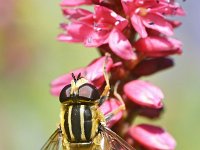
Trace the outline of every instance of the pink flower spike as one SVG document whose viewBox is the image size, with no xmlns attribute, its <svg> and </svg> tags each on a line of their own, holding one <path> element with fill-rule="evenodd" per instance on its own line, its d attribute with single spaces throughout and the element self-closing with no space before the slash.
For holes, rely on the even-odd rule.
<svg viewBox="0 0 200 150">
<path fill-rule="evenodd" d="M 163 101 L 164 96 L 161 90 L 157 87 L 147 82 L 140 80 L 135 80 L 127 83 L 126 83 L 123 89 L 126 96 L 132 101 L 140 105 L 145 107 L 154 108 L 158 109 L 163 107 L 162 99 Z"/>
<path fill-rule="evenodd" d="M 155 150 L 174 150 L 176 146 L 176 142 L 174 139 L 168 132 L 161 128 L 160 127 L 146 124 L 141 124 L 130 128 L 128 132 L 129 137 L 130 136 L 138 142 L 148 149 Z"/>
<path fill-rule="evenodd" d="M 136 54 L 135 54 L 131 45 L 127 38 L 119 31 L 117 29 L 113 29 L 109 37 L 109 45 L 112 51 L 118 56 L 123 59 L 128 60 L 132 59 L 136 59 Z"/>
<path fill-rule="evenodd" d="M 105 115 L 116 109 L 121 105 L 119 101 L 118 100 L 114 98 L 111 98 L 107 100 L 100 106 L 100 109 L 103 113 Z M 120 112 L 111 119 L 107 124 L 108 127 L 111 127 L 121 119 L 122 117 L 123 112 L 122 111 Z"/>
<path fill-rule="evenodd" d="M 146 55 L 152 57 L 161 57 L 170 55 L 175 54 L 180 54 L 182 53 L 181 46 L 182 48 L 182 43 L 179 41 L 175 39 L 169 38 L 160 37 L 156 36 L 148 36 L 150 37 L 140 39 L 136 42 L 135 42 L 134 46 L 137 50 L 142 52 Z"/>
<path fill-rule="evenodd" d="M 62 0 L 60 4 L 62 7 L 69 6 L 73 6 L 86 5 L 92 4 L 92 0 Z"/>
</svg>

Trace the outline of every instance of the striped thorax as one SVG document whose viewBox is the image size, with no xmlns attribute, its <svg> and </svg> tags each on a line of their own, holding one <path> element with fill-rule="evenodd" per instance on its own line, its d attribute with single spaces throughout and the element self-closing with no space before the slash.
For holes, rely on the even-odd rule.
<svg viewBox="0 0 200 150">
<path fill-rule="evenodd" d="M 96 87 L 89 83 L 88 82 L 85 78 L 81 78 L 79 77 L 76 79 L 72 80 L 71 84 L 64 87 L 60 94 L 61 110 L 60 116 L 61 122 L 61 126 L 63 137 L 63 141 L 64 145 L 68 145 L 68 143 L 88 143 L 92 142 L 92 141 L 98 133 L 99 124 L 105 122 L 105 118 L 104 116 L 99 109 L 98 103 L 100 96 L 100 95 Z"/>
<path fill-rule="evenodd" d="M 61 123 L 62 131 L 64 131 L 64 136 L 68 142 L 77 143 L 86 143 L 92 141 L 92 140 L 96 135 L 98 132 L 98 127 L 100 122 L 104 122 L 103 116 L 100 111 L 99 111 L 97 106 L 93 105 L 87 106 L 89 105 L 83 105 L 79 104 L 81 105 L 71 105 L 67 106 L 63 105 L 62 107 L 61 119 Z"/>
</svg>

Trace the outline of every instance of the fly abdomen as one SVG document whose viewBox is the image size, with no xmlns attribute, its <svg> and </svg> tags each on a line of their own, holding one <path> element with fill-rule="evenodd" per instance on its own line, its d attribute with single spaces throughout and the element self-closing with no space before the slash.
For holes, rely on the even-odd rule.
<svg viewBox="0 0 200 150">
<path fill-rule="evenodd" d="M 69 105 L 71 106 L 66 106 L 66 110 L 64 116 L 64 126 L 65 132 L 67 136 L 67 139 L 69 142 L 76 143 L 90 142 L 94 137 L 97 133 L 97 127 L 98 127 L 96 119 L 95 111 L 92 109 L 90 109 L 94 106 L 82 105 Z"/>
</svg>

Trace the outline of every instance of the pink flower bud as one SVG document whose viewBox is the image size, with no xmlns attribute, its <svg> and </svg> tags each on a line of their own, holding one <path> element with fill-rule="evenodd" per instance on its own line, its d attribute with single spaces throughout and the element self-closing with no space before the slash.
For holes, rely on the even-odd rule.
<svg viewBox="0 0 200 150">
<path fill-rule="evenodd" d="M 161 128 L 160 127 L 146 124 L 139 124 L 141 125 L 134 126 L 129 129 L 128 134 L 130 136 L 139 143 L 148 149 L 152 150 L 174 150 L 176 146 L 176 142 L 174 139 L 168 132 Z"/>
<path fill-rule="evenodd" d="M 125 84 L 124 88 L 124 92 L 125 94 L 128 98 L 129 99 L 135 103 L 142 106 L 152 108 L 158 108 L 156 109 L 163 107 L 162 98 L 163 100 L 164 96 L 161 90 L 157 87 L 156 86 L 144 81 L 140 80 L 136 80 L 129 82 Z"/>
<path fill-rule="evenodd" d="M 156 119 L 160 117 L 160 116 L 163 112 L 163 107 L 158 109 L 152 108 L 140 108 L 139 115 L 142 116 L 146 117 L 150 119 Z"/>
<path fill-rule="evenodd" d="M 143 76 L 150 75 L 157 72 L 168 68 L 173 66 L 173 60 L 169 58 L 156 58 L 154 59 L 150 59 L 142 61 L 141 63 L 136 66 L 132 72 L 134 76 L 138 77 Z"/>
</svg>

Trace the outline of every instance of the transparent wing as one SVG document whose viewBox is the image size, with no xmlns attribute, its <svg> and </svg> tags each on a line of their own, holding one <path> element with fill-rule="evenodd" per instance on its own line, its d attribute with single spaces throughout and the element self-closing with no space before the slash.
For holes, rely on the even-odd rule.
<svg viewBox="0 0 200 150">
<path fill-rule="evenodd" d="M 41 149 L 42 150 L 62 150 L 62 132 L 60 128 L 58 128 L 50 137 L 47 141 L 43 146 Z"/>
<path fill-rule="evenodd" d="M 107 142 L 106 146 L 107 145 L 109 145 L 109 150 L 137 150 L 131 146 L 119 136 L 114 132 L 108 128 L 101 125 L 100 124 L 100 129 L 102 132 L 103 136 Z M 107 147 L 106 149 L 108 149 Z"/>
</svg>

